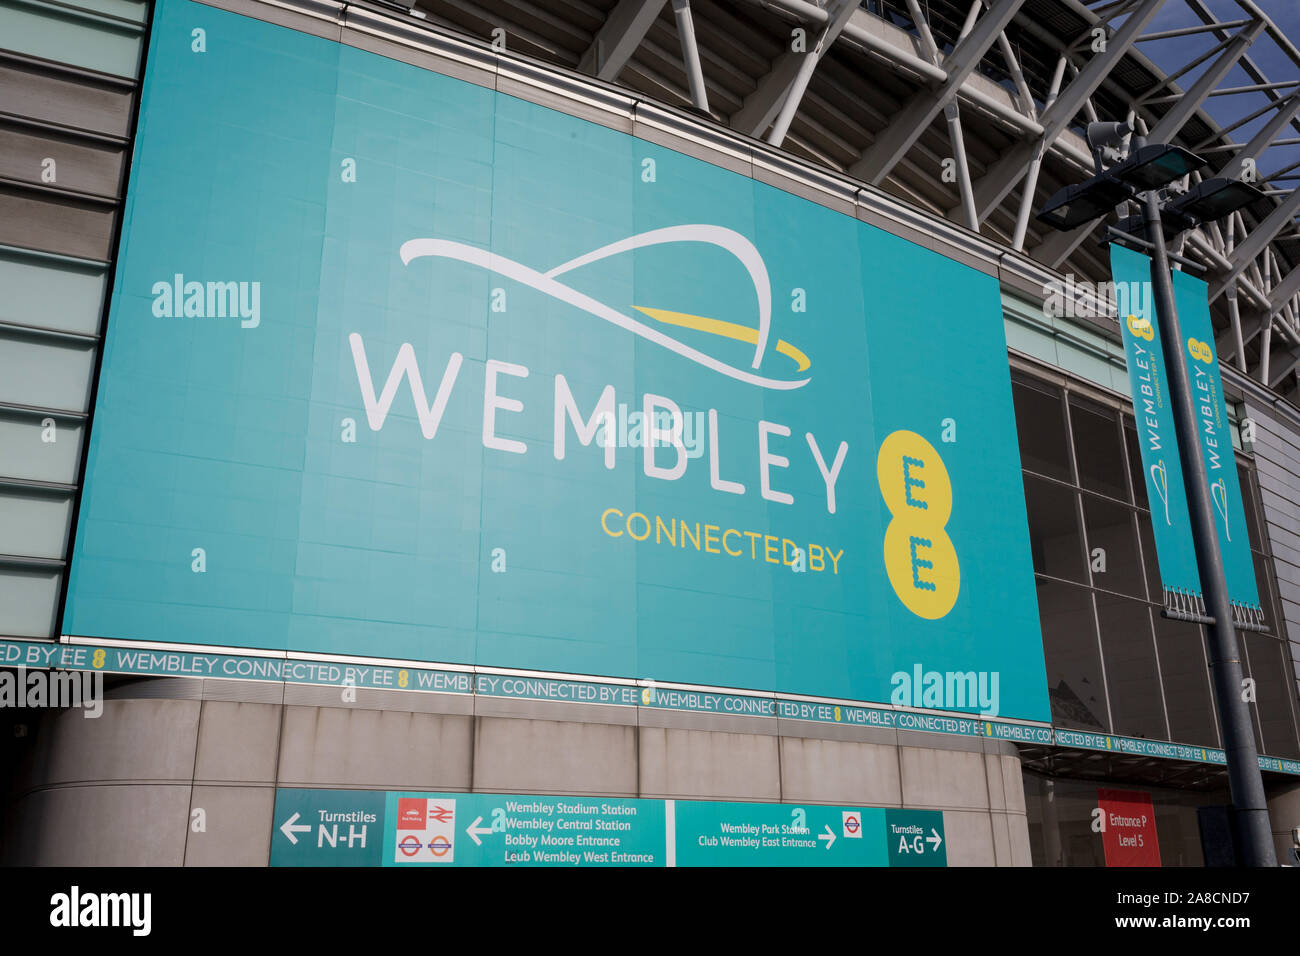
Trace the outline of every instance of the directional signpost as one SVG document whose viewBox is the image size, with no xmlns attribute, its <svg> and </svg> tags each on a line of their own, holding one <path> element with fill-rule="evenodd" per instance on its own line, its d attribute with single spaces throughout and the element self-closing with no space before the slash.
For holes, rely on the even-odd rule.
<svg viewBox="0 0 1300 956">
<path fill-rule="evenodd" d="M 674 811 L 678 866 L 889 866 L 884 827 L 886 810 L 875 808 L 849 808 L 812 805 L 754 804 L 677 801 Z"/>
<path fill-rule="evenodd" d="M 859 807 L 464 793 L 391 792 L 285 789 L 277 791 L 271 858 L 272 866 L 418 866 L 422 867 L 549 866 L 947 866 L 942 812 Z"/>
<path fill-rule="evenodd" d="M 885 818 L 885 838 L 888 845 L 889 857 L 888 865 L 892 867 L 943 867 L 947 865 L 946 850 L 941 812 L 899 809 L 882 810 Z"/>
<path fill-rule="evenodd" d="M 271 866 L 379 866 L 381 859 L 386 796 L 383 792 L 369 791 L 277 789 L 271 856 Z"/>
<path fill-rule="evenodd" d="M 384 866 L 666 866 L 665 801 L 525 795 L 388 793 L 385 834 Z"/>
</svg>

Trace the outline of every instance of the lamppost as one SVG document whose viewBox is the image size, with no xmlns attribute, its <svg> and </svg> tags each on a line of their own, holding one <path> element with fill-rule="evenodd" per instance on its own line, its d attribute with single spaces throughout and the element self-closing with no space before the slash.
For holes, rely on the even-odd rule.
<svg viewBox="0 0 1300 956">
<path fill-rule="evenodd" d="M 1171 144 L 1146 144 L 1144 136 L 1133 135 L 1128 157 L 1104 169 L 1105 148 L 1116 146 L 1133 131 L 1124 123 L 1091 123 L 1086 136 L 1095 158 L 1096 174 L 1086 182 L 1061 189 L 1045 205 L 1036 218 L 1060 230 L 1072 230 L 1111 212 L 1121 203 L 1137 199 L 1142 213 L 1125 221 L 1127 231 L 1111 230 L 1117 237 L 1144 248 L 1152 256 L 1155 317 L 1161 336 L 1200 580 L 1211 620 L 1208 625 L 1211 674 L 1225 752 L 1241 860 L 1248 866 L 1276 866 L 1276 858 L 1249 710 L 1242 694 L 1242 668 L 1187 369 L 1181 357 L 1182 336 L 1172 290 L 1170 258 L 1197 265 L 1168 252 L 1166 240 L 1193 226 L 1218 219 L 1262 197 L 1262 192 L 1239 180 L 1217 178 L 1204 181 L 1180 196 L 1161 199 L 1162 189 L 1206 164 L 1206 160 Z M 1145 227 L 1145 240 L 1129 234 Z"/>
</svg>

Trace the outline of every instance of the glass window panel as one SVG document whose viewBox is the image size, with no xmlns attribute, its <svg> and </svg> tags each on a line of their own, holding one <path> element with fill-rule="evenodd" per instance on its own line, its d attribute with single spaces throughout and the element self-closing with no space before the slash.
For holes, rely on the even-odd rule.
<svg viewBox="0 0 1300 956">
<path fill-rule="evenodd" d="M 0 331 L 0 402 L 79 411 L 84 411 L 87 407 L 94 364 L 95 351 L 93 346 L 19 334 L 9 331 Z"/>
<path fill-rule="evenodd" d="M 1136 514 L 1140 541 L 1145 569 L 1149 601 L 1164 606 L 1163 587 L 1159 572 L 1157 552 L 1149 512 L 1139 510 Z"/>
<path fill-rule="evenodd" d="M 42 425 L 43 420 L 40 416 L 19 415 L 0 410 L 0 477 L 57 482 L 69 484 L 75 483 L 80 462 L 81 422 L 60 419 L 49 426 Z"/>
<path fill-rule="evenodd" d="M 1266 628 L 1275 632 L 1275 636 L 1283 636 L 1276 633 L 1276 629 L 1273 598 L 1273 585 L 1269 572 L 1268 559 L 1257 552 L 1252 552 L 1256 584 L 1261 606 L 1263 610 L 1263 623 Z"/>
<path fill-rule="evenodd" d="M 0 489 L 0 555 L 13 555 L 25 557 L 61 558 L 71 510 L 71 499 L 40 494 Z"/>
<path fill-rule="evenodd" d="M 1072 396 L 1070 410 L 1080 484 L 1083 488 L 1130 502 L 1118 427 L 1114 413 Z"/>
<path fill-rule="evenodd" d="M 1246 632 L 1237 631 L 1237 643 L 1241 664 L 1241 670 L 1244 678 L 1254 679 L 1252 663 L 1246 651 L 1246 645 L 1242 639 Z M 1249 706 L 1249 710 L 1254 731 L 1256 745 L 1258 752 L 1264 752 L 1264 747 L 1259 712 L 1255 706 Z M 1207 657 L 1211 651 L 1208 643 L 1207 643 Z"/>
<path fill-rule="evenodd" d="M 1204 862 L 1200 843 L 1197 810 L 1199 806 L 1223 805 L 1229 802 L 1229 796 L 1224 789 L 1182 791 L 1130 781 L 1108 785 L 1104 780 L 1080 780 L 1061 777 L 1049 778 L 1026 771 L 1023 777 L 1032 854 L 1034 866 L 1105 866 L 1103 837 L 1092 830 L 1093 812 L 1098 804 L 1099 789 L 1117 788 L 1149 793 L 1155 815 L 1162 866 L 1202 866 Z"/>
<path fill-rule="evenodd" d="M 1051 709 L 1054 723 L 1062 727 L 1106 732 L 1108 718 L 1091 595 L 1087 589 L 1037 578 L 1037 591 Z"/>
<path fill-rule="evenodd" d="M 0 635 L 14 637 L 26 637 L 47 638 L 53 636 L 55 621 L 55 611 L 59 595 L 61 575 L 56 571 L 20 569 L 0 566 L 0 609 L 4 610 L 0 618 Z"/>
<path fill-rule="evenodd" d="M 1262 751 L 1273 756 L 1286 757 L 1300 757 L 1300 751 L 1292 706 L 1294 682 L 1290 678 L 1282 644 L 1278 639 L 1253 632 L 1239 632 L 1239 639 L 1244 638 L 1244 643 L 1256 684 L 1256 710 L 1263 741 Z"/>
<path fill-rule="evenodd" d="M 1133 510 L 1103 498 L 1084 493 L 1083 498 L 1085 524 L 1092 582 L 1096 587 L 1127 594 L 1140 599 L 1145 598 L 1146 592 L 1133 517 Z"/>
<path fill-rule="evenodd" d="M 1075 502 L 1076 491 L 1027 474 L 1023 475 L 1032 553 L 1035 570 L 1041 573 L 1088 584 L 1087 569 Z"/>
<path fill-rule="evenodd" d="M 1019 381 L 1013 381 L 1013 393 L 1022 467 L 1027 470 L 1068 481 L 1073 481 L 1068 456 L 1063 411 L 1059 395 L 1054 390 L 1049 393 L 1036 386 L 1031 386 Z"/>
<path fill-rule="evenodd" d="M 1095 597 L 1114 733 L 1159 739 L 1168 738 L 1148 604 L 1098 592 Z"/>
<path fill-rule="evenodd" d="M 1211 695 L 1202 628 L 1195 624 L 1163 618 L 1157 609 L 1153 616 L 1170 733 L 1173 740 L 1188 744 L 1219 747 L 1219 736 Z"/>
<path fill-rule="evenodd" d="M 1153 803 L 1156 820 L 1156 829 L 1162 867 L 1184 866 L 1189 867 L 1204 867 L 1204 860 L 1196 807 L 1197 803 L 1213 803 L 1202 794 L 1172 794 L 1153 790 Z M 1173 801 L 1187 801 L 1187 805 L 1179 805 Z"/>
<path fill-rule="evenodd" d="M 1061 778 L 1039 778 L 1031 783 L 1032 774 L 1025 774 L 1026 804 L 1034 866 L 1105 867 L 1105 858 L 1101 835 L 1092 831 L 1092 812 L 1098 804 L 1096 784 Z"/>
<path fill-rule="evenodd" d="M 106 278 L 105 267 L 69 263 L 0 249 L 0 288 L 6 291 L 0 299 L 0 320 L 10 323 L 92 334 L 98 330 Z"/>
<path fill-rule="evenodd" d="M 1254 491 L 1249 469 L 1239 464 L 1238 469 L 1238 475 L 1249 534 L 1251 550 L 1260 551 L 1264 550 L 1260 534 L 1260 516 L 1257 498 Z"/>
<path fill-rule="evenodd" d="M 1127 449 L 1131 480 L 1136 504 L 1140 507 L 1149 509 L 1149 505 L 1145 481 L 1145 471 L 1141 457 L 1141 451 L 1137 434 L 1131 419 L 1126 419 L 1126 426 L 1124 430 Z"/>
<path fill-rule="evenodd" d="M 72 65 L 121 76 L 135 77 L 137 73 L 142 34 L 140 30 L 114 24 L 106 20 L 72 16 L 56 7 L 45 9 L 37 5 L 7 4 L 0 8 L 0 35 L 5 38 L 4 47 L 18 52 Z"/>
</svg>

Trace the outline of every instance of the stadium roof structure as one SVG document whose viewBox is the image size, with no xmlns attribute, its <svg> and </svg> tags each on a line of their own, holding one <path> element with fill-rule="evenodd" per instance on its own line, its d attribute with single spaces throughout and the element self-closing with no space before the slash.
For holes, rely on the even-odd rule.
<svg viewBox="0 0 1300 956">
<path fill-rule="evenodd" d="M 1182 186 L 1215 176 L 1254 179 L 1266 196 L 1225 220 L 1184 232 L 1174 251 L 1205 266 L 1221 360 L 1288 398 L 1300 401 L 1300 191 L 1285 186 L 1300 177 L 1294 146 L 1300 143 L 1300 52 L 1254 0 L 1215 0 L 1232 15 L 1223 20 L 1202 0 L 789 0 L 415 0 L 415 6 L 391 0 L 363 0 L 359 5 L 395 11 L 483 42 L 503 30 L 508 50 L 615 84 L 652 101 L 683 109 L 867 185 L 1028 256 L 1053 270 L 1096 283 L 1110 278 L 1100 219 L 1070 232 L 1053 232 L 1032 216 L 1058 188 L 1092 176 L 1095 160 L 1082 134 L 1088 121 L 1144 121 L 1150 142 L 1170 142 L 1202 154 L 1210 163 Z M 1225 127 L 1211 117 L 1210 102 L 1237 105 Z M 1159 30 L 1173 9 L 1185 26 Z M 1259 65 L 1263 61 L 1286 73 L 1272 80 Z M 1156 63 L 1183 63 L 1169 72 Z"/>
</svg>

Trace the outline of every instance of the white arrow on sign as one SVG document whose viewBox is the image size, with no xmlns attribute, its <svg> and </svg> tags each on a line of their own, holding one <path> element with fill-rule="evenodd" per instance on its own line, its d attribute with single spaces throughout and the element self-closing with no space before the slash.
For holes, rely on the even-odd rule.
<svg viewBox="0 0 1300 956">
<path fill-rule="evenodd" d="M 933 844 L 933 850 L 937 851 L 943 840 L 932 826 L 932 831 L 933 836 L 925 839 L 925 842 Z"/>
<path fill-rule="evenodd" d="M 310 825 L 295 825 L 295 821 L 299 820 L 300 814 L 296 812 L 290 818 L 283 823 L 280 829 L 292 844 L 296 845 L 298 839 L 295 834 L 301 832 L 310 832 L 312 828 Z"/>
<path fill-rule="evenodd" d="M 489 827 L 478 827 L 482 820 L 482 816 L 477 816 L 467 829 L 466 832 L 472 838 L 476 845 L 481 845 L 480 835 L 489 835 L 494 831 Z"/>
<path fill-rule="evenodd" d="M 835 841 L 836 839 L 828 823 L 825 827 L 825 833 L 818 836 L 818 840 L 822 840 L 826 841 L 826 849 L 829 850 Z"/>
</svg>

